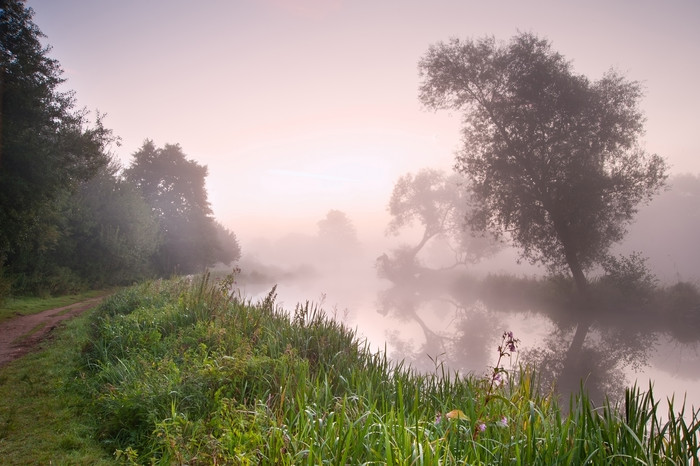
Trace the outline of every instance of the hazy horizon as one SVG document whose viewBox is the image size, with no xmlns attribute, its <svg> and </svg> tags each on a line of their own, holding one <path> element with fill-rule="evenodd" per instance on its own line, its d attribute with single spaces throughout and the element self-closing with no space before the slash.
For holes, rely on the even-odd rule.
<svg viewBox="0 0 700 466">
<path fill-rule="evenodd" d="M 673 173 L 700 173 L 700 143 L 693 132 L 700 126 L 700 95 L 693 80 L 700 70 L 700 31 L 697 27 L 700 5 L 692 1 L 656 2 L 588 2 L 582 5 L 534 1 L 491 4 L 455 1 L 437 3 L 298 0 L 215 2 L 203 4 L 175 1 L 103 3 L 86 0 L 28 0 L 36 14 L 34 18 L 65 72 L 66 89 L 75 90 L 78 106 L 106 113 L 105 125 L 121 138 L 121 146 L 112 149 L 124 166 L 147 137 L 159 145 L 178 142 L 188 157 L 209 167 L 207 187 L 215 216 L 245 243 L 260 235 L 278 238 L 290 230 L 312 235 L 316 222 L 330 209 L 339 209 L 352 218 L 362 238 L 382 234 L 387 222 L 386 205 L 397 177 L 425 167 L 449 170 L 460 142 L 460 114 L 423 111 L 418 101 L 418 61 L 431 44 L 451 38 L 491 35 L 504 42 L 521 30 L 547 37 L 558 51 L 573 63 L 574 70 L 595 80 L 612 67 L 643 83 L 646 93 L 641 105 L 647 116 L 646 150 L 666 157 Z"/>
</svg>

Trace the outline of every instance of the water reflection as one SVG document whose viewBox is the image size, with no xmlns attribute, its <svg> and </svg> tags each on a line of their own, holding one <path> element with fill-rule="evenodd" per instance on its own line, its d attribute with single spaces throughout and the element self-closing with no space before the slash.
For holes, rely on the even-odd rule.
<svg viewBox="0 0 700 466">
<path fill-rule="evenodd" d="M 318 264 L 298 266 L 283 270 L 267 269 L 262 273 L 244 273 L 239 284 L 250 299 L 266 295 L 272 285 L 277 284 L 278 304 L 290 310 L 298 303 L 310 300 L 320 303 L 329 314 L 342 319 L 366 338 L 374 349 L 385 350 L 395 360 L 403 360 L 420 371 L 433 371 L 438 360 L 446 368 L 483 375 L 495 361 L 500 335 L 511 329 L 522 342 L 516 363 L 530 364 L 538 370 L 543 387 L 553 387 L 566 398 L 569 392 L 577 392 L 582 384 L 594 402 L 601 403 L 606 397 L 616 400 L 622 396 L 624 388 L 639 380 L 642 390 L 647 388 L 647 376 L 655 382 L 657 400 L 677 393 L 677 399 L 690 389 L 688 405 L 700 406 L 700 311 L 697 287 L 682 283 L 648 292 L 643 289 L 621 290 L 618 285 L 605 280 L 596 281 L 595 290 L 597 309 L 590 310 L 596 318 L 586 333 L 583 347 L 572 357 L 570 349 L 577 328 L 570 282 L 564 278 L 474 274 L 452 270 L 432 270 L 412 265 L 405 270 L 394 268 L 391 278 L 378 279 L 369 262 L 359 260 L 340 271 L 337 262 L 325 269 Z"/>
<path fill-rule="evenodd" d="M 432 273 L 429 279 L 421 280 L 419 275 L 410 272 L 408 281 L 396 283 L 379 294 L 379 313 L 401 321 L 414 320 L 423 332 L 423 344 L 411 346 L 397 331 L 389 334 L 396 358 L 406 358 L 421 370 L 430 370 L 431 359 L 421 355 L 440 356 L 450 368 L 464 372 L 481 371 L 492 362 L 497 337 L 505 330 L 527 321 L 531 328 L 548 329 L 533 339 L 531 335 L 518 335 L 528 344 L 520 356 L 520 362 L 536 367 L 544 387 L 552 387 L 565 398 L 583 385 L 593 402 L 602 403 L 606 397 L 616 400 L 624 394 L 624 388 L 634 382 L 634 375 L 648 367 L 658 347 L 673 343 L 687 352 L 697 352 L 700 328 L 697 290 L 688 284 L 678 284 L 653 296 L 638 291 L 626 297 L 613 295 L 603 280 L 597 288 L 599 308 L 589 311 L 595 318 L 586 332 L 582 347 L 572 350 L 577 327 L 567 281 L 563 279 L 521 278 L 503 275 L 478 279 L 465 274 Z"/>
<path fill-rule="evenodd" d="M 591 271 L 590 296 L 578 300 L 572 281 L 562 277 L 544 278 L 541 270 L 516 271 L 515 256 L 492 238 L 471 234 L 463 225 L 470 198 L 459 179 L 436 170 L 427 169 L 399 178 L 389 202 L 389 242 L 359 241 L 351 221 L 342 211 L 330 210 L 319 223 L 316 235 L 288 234 L 276 241 L 261 240 L 244 248 L 248 263 L 241 263 L 243 294 L 253 298 L 264 295 L 277 283 L 278 303 L 289 309 L 310 299 L 322 305 L 330 315 L 342 316 L 377 350 L 386 349 L 394 359 L 406 361 L 419 370 L 433 371 L 438 360 L 451 369 L 483 375 L 495 363 L 499 335 L 512 329 L 522 341 L 518 361 L 538 368 L 544 386 L 553 386 L 563 394 L 578 391 L 582 383 L 596 402 L 606 397 L 619 398 L 622 388 L 638 380 L 644 390 L 650 377 L 660 398 L 689 391 L 690 403 L 700 407 L 700 293 L 697 285 L 679 280 L 697 276 L 698 250 L 694 233 L 698 230 L 700 178 L 693 176 L 675 177 L 670 188 L 640 212 L 638 223 L 631 227 L 630 240 L 612 252 L 629 256 L 607 258 L 601 271 Z M 648 270 L 644 259 L 633 250 L 644 250 L 652 260 Z M 508 270 L 508 274 L 488 275 L 495 270 Z M 661 286 L 655 277 L 666 280 Z"/>
</svg>

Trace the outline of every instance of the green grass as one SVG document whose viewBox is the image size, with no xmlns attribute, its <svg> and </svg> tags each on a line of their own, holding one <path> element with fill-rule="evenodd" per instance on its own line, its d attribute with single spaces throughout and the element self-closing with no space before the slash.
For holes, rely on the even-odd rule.
<svg viewBox="0 0 700 466">
<path fill-rule="evenodd" d="M 491 379 L 452 374 L 438 363 L 433 374 L 421 374 L 368 349 L 352 330 L 326 317 L 322 311 L 308 302 L 287 313 L 275 305 L 274 288 L 265 300 L 255 304 L 231 298 L 226 291 L 230 282 L 214 283 L 206 276 L 191 282 L 180 280 L 150 282 L 121 291 L 106 299 L 98 309 L 70 324 L 50 352 L 34 355 L 0 372 L 3 391 L 1 456 L 13 454 L 11 462 L 68 464 L 117 462 L 144 464 L 598 464 L 698 464 L 698 413 L 685 412 L 685 406 L 663 405 L 654 400 L 651 390 L 629 389 L 623 405 L 594 407 L 584 395 L 572 400 L 564 415 L 555 397 L 537 387 L 535 374 L 525 368 L 507 372 L 504 385 L 496 386 Z M 25 409 L 20 401 L 6 401 L 14 389 L 35 406 Z M 26 444 L 41 445 L 42 457 Z"/>
<path fill-rule="evenodd" d="M 21 465 L 30 464 L 96 465 L 114 463 L 112 455 L 104 449 L 94 435 L 96 427 L 90 416 L 90 403 L 83 395 L 81 374 L 82 362 L 76 349 L 75 342 L 87 339 L 88 319 L 86 315 L 72 320 L 58 329 L 56 338 L 46 342 L 42 351 L 30 354 L 0 369 L 0 463 Z"/>
<path fill-rule="evenodd" d="M 100 296 L 107 292 L 104 290 L 94 290 L 78 294 L 45 298 L 35 297 L 15 297 L 6 299 L 0 308 L 0 322 L 10 319 L 19 315 L 28 315 L 38 313 L 50 309 L 62 307 L 77 303 L 92 298 Z"/>
</svg>

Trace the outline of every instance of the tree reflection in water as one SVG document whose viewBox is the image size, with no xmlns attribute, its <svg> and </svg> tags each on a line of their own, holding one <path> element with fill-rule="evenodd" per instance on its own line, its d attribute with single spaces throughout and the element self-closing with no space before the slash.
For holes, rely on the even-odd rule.
<svg viewBox="0 0 700 466">
<path fill-rule="evenodd" d="M 669 337 L 686 346 L 696 346 L 700 340 L 700 294 L 694 284 L 682 283 L 663 288 L 641 279 L 625 288 L 610 273 L 596 280 L 593 287 L 597 309 L 593 311 L 594 321 L 580 350 L 571 355 L 571 346 L 576 328 L 575 315 L 570 282 L 564 278 L 526 278 L 502 275 L 493 275 L 478 279 L 463 273 L 422 269 L 415 266 L 405 273 L 395 275 L 394 286 L 379 293 L 380 314 L 403 321 L 416 322 L 425 340 L 417 345 L 396 332 L 389 332 L 389 342 L 395 349 L 394 358 L 405 360 L 421 371 L 434 370 L 436 358 L 452 370 L 480 374 L 491 364 L 499 335 L 505 330 L 512 329 L 512 321 L 525 317 L 526 321 L 548 324 L 546 336 L 539 341 L 528 341 L 528 335 L 520 335 L 524 349 L 519 356 L 519 362 L 537 368 L 542 389 L 554 388 L 565 400 L 583 387 L 597 405 L 606 399 L 619 400 L 630 381 L 626 374 L 644 369 L 653 355 L 658 340 Z"/>
</svg>

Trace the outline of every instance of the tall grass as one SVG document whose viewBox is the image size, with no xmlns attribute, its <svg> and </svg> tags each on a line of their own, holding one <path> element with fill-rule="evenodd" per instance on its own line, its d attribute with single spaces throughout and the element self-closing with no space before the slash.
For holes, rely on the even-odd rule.
<svg viewBox="0 0 700 466">
<path fill-rule="evenodd" d="M 99 428 L 98 437 L 120 462 L 151 464 L 673 464 L 698 464 L 699 413 L 668 401 L 664 419 L 650 388 L 645 394 L 635 387 L 629 389 L 623 405 L 594 407 L 583 393 L 572 400 L 565 416 L 553 394 L 538 387 L 536 375 L 528 369 L 508 370 L 497 367 L 492 376 L 482 378 L 449 372 L 436 361 L 435 372 L 423 375 L 400 363 L 389 362 L 384 353 L 375 353 L 348 327 L 326 316 L 320 308 L 307 302 L 288 312 L 275 305 L 275 289 L 257 304 L 231 297 L 230 281 L 216 282 L 206 275 L 197 279 L 150 282 L 114 294 L 93 314 L 90 339 L 82 351 L 86 375 L 83 386 Z"/>
</svg>

